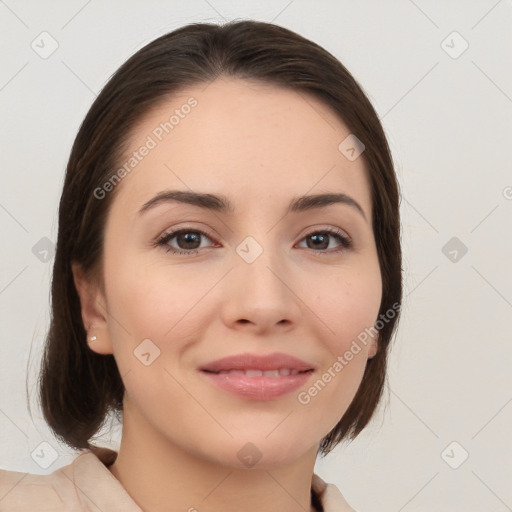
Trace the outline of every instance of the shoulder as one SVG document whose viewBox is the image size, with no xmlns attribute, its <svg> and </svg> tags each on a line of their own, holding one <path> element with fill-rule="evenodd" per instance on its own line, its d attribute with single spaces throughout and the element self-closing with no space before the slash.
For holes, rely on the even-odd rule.
<svg viewBox="0 0 512 512">
<path fill-rule="evenodd" d="M 336 485 L 329 483 L 327 483 L 314 472 L 312 480 L 312 488 L 319 494 L 324 512 L 358 512 L 349 505 Z"/>
<path fill-rule="evenodd" d="M 50 511 L 58 512 L 67 510 L 71 511 L 77 509 L 73 507 L 77 502 L 70 470 L 73 465 L 68 465 L 47 475 L 40 475 L 4 470 L 0 470 L 0 512 Z"/>
<path fill-rule="evenodd" d="M 110 499 L 120 495 L 124 499 L 124 494 L 120 485 L 106 467 L 111 458 L 118 454 L 108 449 L 90 450 L 77 456 L 71 464 L 62 467 L 49 474 L 41 475 L 4 470 L 0 470 L 0 512 L 67 512 L 97 510 L 98 503 L 107 502 L 111 505 Z"/>
</svg>

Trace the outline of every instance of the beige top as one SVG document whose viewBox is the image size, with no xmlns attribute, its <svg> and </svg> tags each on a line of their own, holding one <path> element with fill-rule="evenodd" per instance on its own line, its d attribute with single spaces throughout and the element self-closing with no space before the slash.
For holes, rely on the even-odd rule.
<svg viewBox="0 0 512 512">
<path fill-rule="evenodd" d="M 109 470 L 108 466 L 112 464 L 117 456 L 117 452 L 106 448 L 94 447 L 79 455 L 70 465 L 62 467 L 47 475 L 38 475 L 4 470 L 0 470 L 0 512 L 143 512 L 140 508 Z M 313 473 L 312 486 L 319 495 L 325 512 L 357 512 L 351 508 L 335 485 L 326 483 L 317 475 Z"/>
</svg>

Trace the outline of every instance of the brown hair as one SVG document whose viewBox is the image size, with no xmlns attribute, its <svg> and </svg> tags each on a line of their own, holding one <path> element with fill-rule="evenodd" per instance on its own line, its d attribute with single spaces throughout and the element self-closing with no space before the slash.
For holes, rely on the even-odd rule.
<svg viewBox="0 0 512 512">
<path fill-rule="evenodd" d="M 402 281 L 399 206 L 399 190 L 387 141 L 378 117 L 362 89 L 343 65 L 322 47 L 287 29 L 268 23 L 244 20 L 221 25 L 201 23 L 188 25 L 161 36 L 138 51 L 124 63 L 110 79 L 92 105 L 76 136 L 67 167 L 59 209 L 59 226 L 51 289 L 51 320 L 41 365 L 39 396 L 45 420 L 58 438 L 75 449 L 89 448 L 89 439 L 102 427 L 111 412 L 121 419 L 124 387 L 113 355 L 101 355 L 88 348 L 78 295 L 74 284 L 71 262 L 79 263 L 88 277 L 98 279 L 103 286 L 102 269 L 103 236 L 107 215 L 116 191 L 101 200 L 95 197 L 93 191 L 112 177 L 128 142 L 131 130 L 147 111 L 170 95 L 191 85 L 210 82 L 221 76 L 255 80 L 314 95 L 336 112 L 345 124 L 365 145 L 364 158 L 370 182 L 373 211 L 373 227 L 382 278 L 382 299 L 378 318 L 392 310 L 397 313 L 379 330 L 379 351 L 367 363 L 360 387 L 348 409 L 335 427 L 321 441 L 318 452 L 325 455 L 344 438 L 355 438 L 370 420 L 381 398 L 386 376 L 388 346 L 397 323 L 402 295 Z"/>
</svg>

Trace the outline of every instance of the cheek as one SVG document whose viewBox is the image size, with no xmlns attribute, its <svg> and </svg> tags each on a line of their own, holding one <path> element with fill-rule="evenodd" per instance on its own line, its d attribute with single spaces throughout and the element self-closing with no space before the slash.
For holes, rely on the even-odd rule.
<svg viewBox="0 0 512 512">
<path fill-rule="evenodd" d="M 145 264 L 144 258 L 131 258 L 125 257 L 116 264 L 110 266 L 109 296 L 111 300 L 113 316 L 120 319 L 126 324 L 127 330 L 135 336 L 140 337 L 154 338 L 156 343 L 162 343 L 168 338 L 180 333 L 188 319 L 188 315 L 193 314 L 202 297 L 214 283 L 214 277 L 206 275 L 199 280 L 197 273 L 192 271 L 192 267 L 187 267 L 183 265 L 167 266 L 163 264 Z"/>
<path fill-rule="evenodd" d="M 219 279 L 218 272 L 208 272 L 200 274 L 193 270 L 193 266 L 181 265 L 167 266 L 145 265 L 143 261 L 136 262 L 127 258 L 110 267 L 108 296 L 111 319 L 109 327 L 111 334 L 115 359 L 121 374 L 131 376 L 125 383 L 127 391 L 134 396 L 138 396 L 138 386 L 143 390 L 156 389 L 169 391 L 169 396 L 173 396 L 173 381 L 167 372 L 174 374 L 190 349 L 201 337 L 204 327 L 215 320 L 212 316 L 218 311 L 207 307 L 208 301 L 206 295 Z M 139 398 L 146 399 L 144 390 Z"/>
<path fill-rule="evenodd" d="M 320 278 L 317 274 L 315 282 L 323 291 L 312 296 L 313 310 L 316 316 L 321 319 L 322 335 L 318 335 L 326 350 L 326 357 L 323 361 L 317 377 L 298 397 L 298 402 L 311 411 L 322 411 L 321 416 L 324 427 L 329 430 L 336 424 L 353 399 L 361 382 L 368 358 L 368 354 L 375 331 L 372 329 L 377 319 L 381 301 L 381 284 L 380 271 L 377 261 L 370 265 L 367 261 L 363 271 L 358 272 L 354 269 L 342 269 L 336 274 Z"/>
<path fill-rule="evenodd" d="M 325 324 L 329 334 L 325 339 L 331 353 L 339 355 L 348 349 L 354 340 L 363 339 L 377 319 L 382 296 L 380 273 L 378 268 L 368 266 L 363 273 L 347 272 L 334 278 L 326 279 L 323 288 L 324 292 L 315 296 L 315 311 Z M 362 351 L 367 351 L 368 347 L 361 343 Z"/>
<path fill-rule="evenodd" d="M 380 275 L 369 272 L 365 277 L 355 280 L 353 274 L 350 279 L 331 279 L 329 286 L 324 293 L 315 295 L 315 311 L 322 320 L 328 334 L 321 337 L 327 356 L 323 360 L 316 379 L 311 382 L 309 387 L 305 388 L 298 397 L 298 403 L 306 410 L 311 412 L 326 433 L 338 423 L 354 398 L 362 380 L 374 334 L 373 327 L 377 318 L 381 300 Z"/>
</svg>

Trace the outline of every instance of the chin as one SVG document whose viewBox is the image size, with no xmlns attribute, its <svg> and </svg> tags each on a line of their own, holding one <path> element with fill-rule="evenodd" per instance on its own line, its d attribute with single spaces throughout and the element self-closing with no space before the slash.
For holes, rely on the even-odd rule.
<svg viewBox="0 0 512 512">
<path fill-rule="evenodd" d="M 286 440 L 278 436 L 273 440 L 262 438 L 260 433 L 259 440 L 252 441 L 245 435 L 243 439 L 237 440 L 230 440 L 229 444 L 224 451 L 216 456 L 213 454 L 209 455 L 214 459 L 216 463 L 233 469 L 264 470 L 271 470 L 292 464 L 295 461 L 304 456 L 310 451 L 313 458 L 316 458 L 318 443 L 311 443 L 307 445 L 302 438 L 295 443 L 290 439 Z"/>
</svg>

